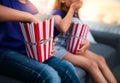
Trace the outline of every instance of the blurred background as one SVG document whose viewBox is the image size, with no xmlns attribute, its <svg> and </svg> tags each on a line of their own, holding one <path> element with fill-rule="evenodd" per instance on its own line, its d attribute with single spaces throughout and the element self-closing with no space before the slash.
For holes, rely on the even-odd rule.
<svg viewBox="0 0 120 83">
<path fill-rule="evenodd" d="M 94 21 L 107 23 L 112 24 L 110 23 L 115 24 L 120 24 L 120 0 L 83 0 L 84 3 L 82 8 L 80 9 L 79 14 L 82 20 Z M 42 13 L 50 13 L 51 10 L 53 6 L 55 0 L 29 0 L 31 1 L 35 4 L 40 12 L 42 11 Z"/>
</svg>

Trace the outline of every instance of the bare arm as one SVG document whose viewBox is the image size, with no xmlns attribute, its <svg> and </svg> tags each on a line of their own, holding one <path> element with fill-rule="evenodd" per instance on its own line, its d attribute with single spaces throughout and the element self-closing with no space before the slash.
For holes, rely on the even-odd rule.
<svg viewBox="0 0 120 83">
<path fill-rule="evenodd" d="M 62 19 L 60 16 L 56 16 L 55 21 L 55 25 L 58 30 L 62 33 L 64 33 L 69 29 L 72 19 L 74 12 L 74 10 L 72 9 L 70 9 L 66 16 Z M 70 13 L 69 14 L 69 12 L 70 12 Z"/>
<path fill-rule="evenodd" d="M 29 22 L 38 22 L 39 20 L 35 18 L 32 14 L 25 12 L 24 12 L 10 8 L 0 5 L 0 21 L 16 21 Z"/>
<path fill-rule="evenodd" d="M 81 7 L 82 3 L 81 1 L 77 1 L 73 3 L 70 8 L 66 15 L 63 19 L 59 16 L 56 16 L 55 21 L 55 25 L 58 30 L 62 33 L 64 33 L 69 29 L 72 19 L 73 15 L 76 11 L 77 10 Z"/>
</svg>

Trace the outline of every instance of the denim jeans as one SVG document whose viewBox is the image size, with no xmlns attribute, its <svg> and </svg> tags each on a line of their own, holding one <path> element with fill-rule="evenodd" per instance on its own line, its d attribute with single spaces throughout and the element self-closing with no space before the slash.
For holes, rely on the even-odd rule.
<svg viewBox="0 0 120 83">
<path fill-rule="evenodd" d="M 65 83 L 80 83 L 80 82 L 75 72 L 75 70 L 73 66 L 69 63 L 67 61 L 61 60 L 55 57 L 51 57 L 51 58 L 44 62 L 44 64 L 36 61 L 32 59 L 28 58 L 28 57 L 13 51 L 8 51 L 0 55 L 0 66 L 1 66 L 0 70 L 0 74 L 2 74 L 18 79 L 23 81 L 27 83 L 62 83 L 60 82 Z"/>
<path fill-rule="evenodd" d="M 61 78 L 62 82 L 63 83 L 80 83 L 80 81 L 78 77 L 77 73 L 73 65 L 69 62 L 68 61 L 57 58 L 57 59 L 52 58 L 44 62 L 46 63 L 54 68 L 58 73 Z"/>
</svg>

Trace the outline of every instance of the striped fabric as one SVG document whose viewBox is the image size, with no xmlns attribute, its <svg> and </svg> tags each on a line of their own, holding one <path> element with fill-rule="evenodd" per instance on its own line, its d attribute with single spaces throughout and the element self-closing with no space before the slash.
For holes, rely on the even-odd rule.
<svg viewBox="0 0 120 83">
<path fill-rule="evenodd" d="M 89 26 L 85 24 L 84 24 L 81 22 L 77 23 L 73 23 L 72 31 L 71 31 L 69 39 L 67 43 L 67 48 L 66 49 L 71 52 L 74 53 L 76 53 L 77 49 L 81 48 L 83 43 L 85 42 L 87 35 L 89 31 Z"/>
<path fill-rule="evenodd" d="M 43 62 L 49 58 L 51 54 L 51 51 L 53 47 L 52 44 L 53 46 L 53 39 L 54 23 L 54 17 L 51 18 L 47 20 L 42 21 L 38 23 L 20 23 L 22 32 L 24 37 L 26 48 L 26 49 L 28 56 L 29 57 L 36 60 L 40 62 Z"/>
</svg>

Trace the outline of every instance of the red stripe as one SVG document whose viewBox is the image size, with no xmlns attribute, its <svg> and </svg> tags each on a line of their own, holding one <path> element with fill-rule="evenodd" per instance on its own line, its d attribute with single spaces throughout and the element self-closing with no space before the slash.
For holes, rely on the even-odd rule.
<svg viewBox="0 0 120 83">
<path fill-rule="evenodd" d="M 75 37 L 78 29 L 78 24 L 76 24 L 74 35 Z M 75 39 L 73 36 L 72 48 L 71 46 L 72 49 L 74 44 Z M 73 52 L 75 51 L 70 50 Z"/>
<path fill-rule="evenodd" d="M 30 35 L 28 34 L 30 34 L 28 29 L 28 25 L 26 24 L 24 24 L 24 29 L 25 27 L 26 35 L 29 43 L 30 41 L 31 43 Z M 33 49 L 31 44 L 30 47 L 33 57 L 34 55 Z M 32 58 L 35 59 L 35 57 Z"/>
<path fill-rule="evenodd" d="M 34 23 L 34 30 L 35 36 L 35 40 L 37 44 L 36 46 L 36 50 L 38 55 L 37 54 L 38 58 L 38 61 L 41 62 L 42 62 L 42 52 L 40 46 L 40 38 L 39 25 L 38 23 Z"/>
<path fill-rule="evenodd" d="M 46 40 L 46 33 L 47 35 L 46 30 L 46 23 L 47 22 L 43 21 L 43 39 Z M 43 49 L 44 47 L 44 58 L 46 61 L 46 44 L 45 42 Z"/>
<path fill-rule="evenodd" d="M 26 50 L 29 57 L 32 58 L 27 46 L 26 44 Z"/>
<path fill-rule="evenodd" d="M 80 39 L 78 39 L 77 42 L 74 52 L 75 53 L 78 49 Z M 79 36 L 80 37 L 83 31 L 84 27 L 84 25 L 82 25 Z"/>
</svg>

